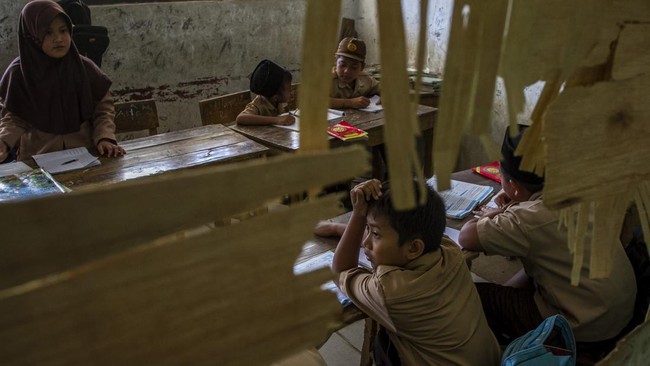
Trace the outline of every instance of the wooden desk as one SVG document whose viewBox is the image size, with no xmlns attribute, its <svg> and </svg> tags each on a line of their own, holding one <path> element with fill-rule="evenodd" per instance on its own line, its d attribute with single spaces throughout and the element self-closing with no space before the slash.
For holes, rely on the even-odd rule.
<svg viewBox="0 0 650 366">
<path fill-rule="evenodd" d="M 299 148 L 299 132 L 271 125 L 253 126 L 239 125 L 235 122 L 230 122 L 226 126 L 264 145 L 281 152 L 296 152 Z M 361 111 L 354 109 L 344 109 L 346 115 L 340 119 L 345 120 L 355 126 L 368 132 L 368 139 L 355 141 L 353 143 L 362 143 L 370 147 L 374 147 L 384 143 L 383 126 L 385 122 L 383 110 L 375 113 Z M 419 105 L 417 113 L 421 130 L 423 134 L 424 146 L 425 151 L 432 151 L 433 141 L 433 130 L 437 109 L 429 106 Z M 343 146 L 350 143 L 329 136 L 330 146 L 334 147 Z M 429 177 L 433 173 L 431 159 L 425 159 L 424 166 L 425 175 Z"/>
<path fill-rule="evenodd" d="M 126 155 L 120 158 L 110 158 L 100 157 L 101 165 L 89 168 L 58 174 L 54 176 L 58 181 L 70 188 L 74 188 L 96 184 L 105 184 L 118 182 L 185 168 L 226 163 L 264 156 L 270 149 L 245 137 L 221 125 L 208 125 L 200 127 L 150 136 L 122 142 L 119 144 L 127 151 Z"/>
</svg>

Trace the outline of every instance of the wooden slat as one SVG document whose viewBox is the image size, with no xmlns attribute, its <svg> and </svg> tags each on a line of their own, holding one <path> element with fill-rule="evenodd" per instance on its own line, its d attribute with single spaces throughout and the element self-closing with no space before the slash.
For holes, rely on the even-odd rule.
<svg viewBox="0 0 650 366">
<path fill-rule="evenodd" d="M 328 95 L 331 82 L 331 70 L 333 58 L 333 51 L 336 45 L 337 30 L 340 18 L 341 0 L 332 0 L 328 1 L 308 1 L 304 24 L 304 31 L 302 51 L 301 74 L 310 76 L 304 78 L 301 82 L 298 101 L 300 110 L 300 152 L 319 151 L 328 149 L 327 136 L 324 132 L 327 126 Z"/>
<path fill-rule="evenodd" d="M 278 156 L 264 161 L 251 161 L 234 165 L 200 168 L 139 179 L 122 183 L 21 202 L 10 202 L 0 205 L 0 219 L 3 223 L 3 254 L 0 258 L 0 289 L 16 285 L 35 278 L 60 271 L 152 239 L 257 208 L 261 204 L 286 194 L 346 180 L 368 171 L 367 154 L 363 148 L 351 147 L 320 153 Z"/>
<path fill-rule="evenodd" d="M 650 72 L 650 37 L 647 36 L 650 34 L 650 24 L 628 24 L 621 30 L 616 47 L 612 70 L 612 78 L 620 80 L 636 76 Z"/>
<path fill-rule="evenodd" d="M 159 125 L 156 103 L 152 98 L 147 100 L 134 101 L 115 103 L 115 117 L 116 133 L 132 132 L 144 130 L 148 130 L 150 135 L 154 135 L 158 133 L 157 129 Z"/>
<path fill-rule="evenodd" d="M 384 128 L 388 160 L 388 169 L 393 197 L 393 204 L 396 209 L 411 209 L 417 204 L 413 187 L 413 177 L 415 173 L 418 177 L 419 187 L 421 192 L 425 190 L 423 175 L 416 146 L 416 138 L 421 135 L 414 109 L 410 107 L 410 89 L 407 72 L 404 27 L 400 2 L 380 0 L 376 3 L 379 22 L 380 58 L 382 66 L 382 104 L 384 108 L 385 124 Z M 420 194 L 423 200 L 426 195 Z"/>
<path fill-rule="evenodd" d="M 650 167 L 643 157 L 650 156 L 650 123 L 650 105 L 646 102 L 650 87 L 650 74 L 631 79 L 597 84 L 592 86 L 576 87 L 564 91 L 549 108 L 546 117 L 545 139 L 547 146 L 547 158 L 545 191 L 544 202 L 551 207 L 565 207 L 575 203 L 593 200 L 603 197 L 620 195 L 630 190 L 632 183 L 650 179 Z"/>
<path fill-rule="evenodd" d="M 340 320 L 341 308 L 333 293 L 319 289 L 321 284 L 333 277 L 328 269 L 301 276 L 294 276 L 291 269 L 303 242 L 312 235 L 312 228 L 319 219 L 340 213 L 335 196 L 270 214 L 239 224 L 214 230 L 204 235 L 162 245 L 146 245 L 72 269 L 51 282 L 41 282 L 10 291 L 0 291 L 0 357 L 3 365 L 145 365 L 262 365 L 323 341 L 331 324 Z M 59 261 L 58 256 L 51 256 L 52 261 Z"/>
</svg>

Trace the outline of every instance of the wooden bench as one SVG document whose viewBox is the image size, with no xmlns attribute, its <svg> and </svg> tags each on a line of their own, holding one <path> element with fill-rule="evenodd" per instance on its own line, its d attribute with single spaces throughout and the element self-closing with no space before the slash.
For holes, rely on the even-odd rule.
<svg viewBox="0 0 650 366">
<path fill-rule="evenodd" d="M 215 124 L 222 124 L 235 121 L 237 116 L 252 99 L 250 90 L 210 98 L 199 101 L 199 106 L 202 124 L 204 125 Z"/>
<path fill-rule="evenodd" d="M 150 135 L 154 135 L 158 134 L 159 120 L 155 100 L 151 99 L 146 100 L 123 102 L 115 103 L 115 117 L 116 133 L 135 132 L 135 131 L 148 130 Z"/>
</svg>

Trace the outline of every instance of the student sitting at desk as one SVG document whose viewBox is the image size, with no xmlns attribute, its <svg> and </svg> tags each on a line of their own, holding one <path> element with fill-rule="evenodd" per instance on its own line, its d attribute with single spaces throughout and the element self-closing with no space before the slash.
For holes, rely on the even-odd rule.
<svg viewBox="0 0 650 366">
<path fill-rule="evenodd" d="M 360 39 L 347 37 L 340 41 L 335 56 L 336 63 L 332 73 L 332 84 L 330 90 L 330 108 L 352 108 L 359 109 L 368 107 L 370 102 L 369 97 L 380 94 L 380 83 L 371 76 L 364 72 L 366 51 L 366 46 L 364 41 Z"/>
<path fill-rule="evenodd" d="M 117 143 L 115 137 L 114 111 L 113 100 L 109 90 L 111 81 L 92 61 L 80 55 L 71 40 L 72 22 L 57 3 L 47 0 L 27 2 L 21 13 L 19 23 L 19 56 L 9 65 L 0 81 L 0 162 L 4 160 L 12 149 L 18 145 L 18 160 L 26 160 L 37 154 L 84 146 L 92 149 L 96 147 L 100 154 L 112 157 L 122 156 L 125 152 Z"/>
<path fill-rule="evenodd" d="M 544 205 L 542 193 L 545 178 L 519 170 L 521 159 L 513 154 L 526 127 L 522 126 L 518 135 L 512 139 L 506 131 L 502 149 L 503 158 L 501 162 L 502 184 L 505 195 L 498 196 L 494 201 L 501 207 L 494 209 L 484 209 L 481 219 L 472 219 L 462 227 L 458 241 L 465 249 L 484 252 L 488 255 L 514 256 L 521 260 L 524 269 L 503 286 L 489 283 L 476 284 L 490 326 L 503 344 L 537 327 L 545 317 L 561 313 L 572 327 L 580 352 L 582 342 L 594 342 L 608 340 L 618 335 L 632 317 L 636 291 L 635 279 L 633 270 L 622 246 L 614 246 L 611 257 L 612 271 L 609 278 L 589 279 L 589 260 L 583 261 L 578 287 L 570 285 L 573 258 L 568 248 L 567 229 L 558 225 L 559 212 L 551 210 Z M 586 244 L 584 256 L 589 259 L 590 247 Z"/>
<path fill-rule="evenodd" d="M 339 274 L 339 286 L 355 305 L 381 325 L 375 347 L 375 359 L 390 359 L 392 364 L 411 365 L 499 365 L 500 350 L 483 314 L 480 301 L 464 259 L 458 246 L 442 236 L 446 223 L 444 204 L 441 199 L 432 189 L 428 187 L 426 204 L 407 211 L 397 211 L 392 207 L 391 190 L 374 179 L 357 185 L 350 191 L 353 207 L 352 215 L 334 254 L 332 269 Z M 357 266 L 360 245 L 374 268 L 372 272 Z"/>
<path fill-rule="evenodd" d="M 236 123 L 244 125 L 269 125 L 273 124 L 288 125 L 295 123 L 295 118 L 291 115 L 280 115 L 287 111 L 287 103 L 290 99 L 291 95 L 291 86 L 292 76 L 290 72 L 269 60 L 263 60 L 257 66 L 251 75 L 250 84 L 250 90 L 257 95 L 236 118 Z"/>
</svg>

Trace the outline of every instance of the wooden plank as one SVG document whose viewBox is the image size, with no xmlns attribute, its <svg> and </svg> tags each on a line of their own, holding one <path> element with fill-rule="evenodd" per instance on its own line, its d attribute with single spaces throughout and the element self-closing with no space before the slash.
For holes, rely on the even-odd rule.
<svg viewBox="0 0 650 366">
<path fill-rule="evenodd" d="M 304 24 L 304 31 L 302 51 L 301 75 L 310 75 L 302 80 L 298 100 L 300 111 L 300 152 L 319 151 L 328 149 L 327 135 L 323 133 L 327 125 L 327 118 L 328 98 L 331 81 L 331 71 L 333 56 L 332 51 L 335 47 L 341 8 L 341 0 L 332 0 L 328 1 L 308 1 Z"/>
<path fill-rule="evenodd" d="M 157 128 L 159 127 L 159 123 L 156 104 L 152 98 L 147 100 L 134 101 L 115 103 L 115 117 L 114 121 L 116 126 L 116 133 L 132 132 L 144 130 L 148 130 L 150 135 L 154 135 L 158 133 Z"/>
<path fill-rule="evenodd" d="M 557 208 L 610 196 L 618 196 L 631 190 L 635 183 L 650 179 L 650 167 L 642 157 L 650 156 L 650 123 L 650 105 L 646 102 L 650 87 L 650 75 L 644 75 L 631 79 L 601 83 L 592 86 L 576 87 L 564 91 L 548 109 L 545 122 L 546 160 L 547 158 L 544 201 L 547 206 Z"/>
<path fill-rule="evenodd" d="M 21 202 L 10 202 L 0 205 L 0 220 L 7 229 L 3 231 L 3 254 L 0 258 L 0 289 L 17 285 L 35 278 L 58 272 L 130 247 L 139 243 L 257 208 L 261 204 L 288 193 L 301 192 L 306 189 L 343 181 L 368 171 L 368 158 L 364 148 L 351 147 L 319 153 L 277 156 L 264 161 L 256 160 L 233 165 L 200 168 L 144 178 L 107 186 L 98 187 Z"/>
<path fill-rule="evenodd" d="M 612 69 L 612 78 L 620 80 L 648 73 L 650 69 L 650 37 L 647 36 L 650 34 L 650 24 L 628 24 L 621 30 L 616 47 Z"/>
<path fill-rule="evenodd" d="M 650 347 L 647 346 L 650 341 L 650 322 L 645 322 L 637 327 L 618 342 L 615 349 L 604 359 L 597 364 L 597 366 L 640 366 L 647 365 L 647 362 L 650 357 Z"/>
<path fill-rule="evenodd" d="M 341 308 L 333 293 L 320 289 L 320 285 L 333 277 L 328 269 L 295 277 L 291 269 L 303 242 L 312 235 L 312 228 L 320 218 L 335 215 L 339 210 L 336 197 L 316 201 L 212 231 L 204 235 L 162 245 L 145 245 L 74 268 L 49 282 L 40 282 L 9 291 L 0 291 L 0 357 L 3 365 L 139 365 L 146 364 L 169 365 L 262 365 L 322 342 L 326 337 L 329 326 L 340 320 Z M 269 240 L 260 241 L 262 231 Z"/>
<path fill-rule="evenodd" d="M 234 121 L 239 113 L 243 111 L 245 107 L 252 99 L 250 90 L 244 91 L 206 99 L 199 101 L 199 106 L 202 123 L 203 125 L 214 124 L 222 124 Z"/>
</svg>

